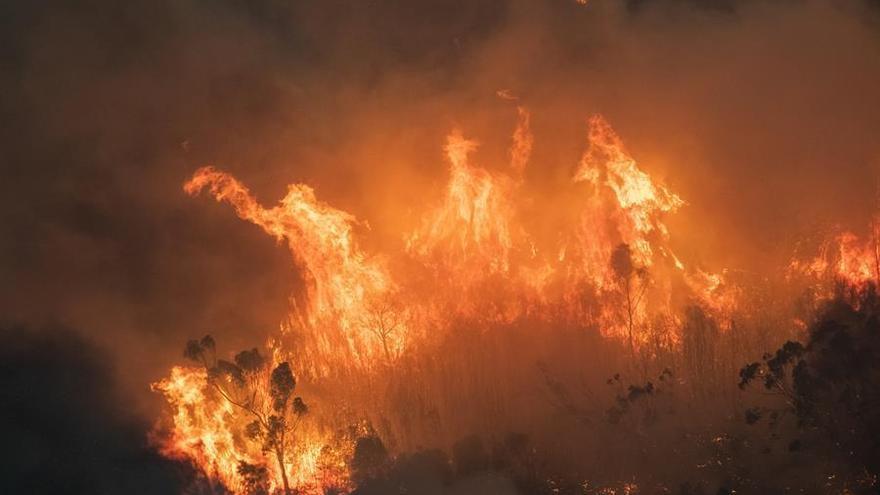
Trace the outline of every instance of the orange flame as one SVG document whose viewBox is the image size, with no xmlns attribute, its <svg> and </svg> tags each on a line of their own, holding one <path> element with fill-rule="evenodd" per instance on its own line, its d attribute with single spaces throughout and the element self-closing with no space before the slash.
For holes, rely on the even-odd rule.
<svg viewBox="0 0 880 495">
<path fill-rule="evenodd" d="M 648 174 L 639 169 L 635 161 L 626 151 L 620 138 L 612 129 L 606 120 L 598 114 L 589 119 L 589 148 L 583 156 L 574 177 L 574 182 L 586 182 L 596 187 L 605 186 L 613 192 L 616 203 L 623 217 L 616 225 L 621 242 L 631 245 L 638 262 L 646 266 L 653 264 L 652 244 L 648 238 L 653 234 L 657 234 L 662 242 L 668 238 L 668 230 L 661 220 L 661 215 L 668 212 L 673 212 L 684 205 L 684 201 L 661 185 L 656 185 Z"/>
<path fill-rule="evenodd" d="M 217 201 L 226 201 L 232 204 L 238 216 L 259 226 L 279 241 L 286 240 L 296 263 L 307 283 L 307 318 L 311 328 L 321 333 L 315 335 L 317 346 L 323 351 L 339 352 L 337 346 L 339 333 L 343 337 L 349 352 L 346 356 L 369 357 L 376 348 L 360 324 L 370 301 L 378 299 L 395 288 L 384 264 L 379 258 L 367 256 L 357 245 L 353 232 L 356 221 L 354 216 L 317 200 L 311 187 L 304 185 L 291 185 L 278 206 L 268 209 L 261 206 L 244 186 L 234 178 L 211 167 L 205 167 L 198 170 L 183 188 L 188 194 L 195 195 L 207 186 Z"/>
<path fill-rule="evenodd" d="M 727 316 L 736 302 L 722 275 L 686 268 L 668 246 L 669 232 L 662 218 L 684 206 L 684 201 L 640 168 L 606 120 L 597 114 L 589 119 L 588 147 L 573 175 L 571 187 L 581 195 L 573 207 L 579 220 L 540 250 L 519 216 L 520 197 L 527 195 L 523 177 L 534 147 L 528 110 L 518 106 L 518 121 L 513 133 L 508 174 L 495 173 L 472 164 L 471 159 L 479 144 L 453 129 L 445 143 L 450 177 L 441 201 L 426 213 L 415 231 L 404 235 L 403 258 L 420 268 L 413 273 L 392 271 L 382 257 L 368 254 L 359 247 L 355 230 L 359 223 L 353 215 L 318 200 L 310 186 L 294 184 L 276 207 L 266 208 L 236 179 L 209 166 L 198 170 L 183 188 L 191 196 L 207 188 L 215 200 L 229 202 L 241 218 L 256 224 L 279 241 L 286 241 L 306 284 L 304 315 L 294 308 L 291 320 L 299 322 L 304 338 L 294 353 L 283 348 L 283 339 L 272 340 L 275 357 L 291 355 L 298 370 L 316 381 L 345 365 L 364 373 L 382 373 L 401 355 L 415 350 L 429 334 L 438 335 L 456 318 L 469 318 L 496 324 L 508 323 L 525 315 L 551 321 L 562 318 L 601 328 L 607 335 L 623 335 L 623 327 L 640 332 L 652 314 L 670 313 L 673 286 L 686 287 L 691 298 L 720 316 Z M 167 455 L 187 458 L 234 491 L 242 484 L 235 469 L 239 461 L 259 461 L 264 455 L 242 437 L 229 405 L 211 395 L 204 372 L 177 367 L 154 387 L 165 395 L 173 410 L 171 433 L 162 446 Z M 332 465 L 344 474 L 334 475 L 338 486 L 346 483 L 343 455 L 346 447 L 329 448 L 331 438 L 315 429 L 306 435 L 290 468 L 291 478 L 301 490 L 319 487 L 321 466 Z M 620 313 L 623 290 L 630 311 L 626 322 Z M 272 473 L 273 483 L 278 486 L 279 472 Z M 281 333 L 294 330 L 288 324 Z"/>
<path fill-rule="evenodd" d="M 171 458 L 191 461 L 208 477 L 218 480 L 226 487 L 237 492 L 243 489 L 243 481 L 238 469 L 240 462 L 266 466 L 269 470 L 269 492 L 282 488 L 280 467 L 260 447 L 259 442 L 251 442 L 242 435 L 251 417 L 237 413 L 235 405 L 219 396 L 210 385 L 205 369 L 174 366 L 169 377 L 153 384 L 153 389 L 163 394 L 173 410 L 170 433 L 159 440 L 161 453 Z M 336 439 L 313 423 L 307 422 L 297 427 L 294 450 L 285 463 L 285 473 L 293 486 L 297 487 L 298 493 L 311 494 L 323 494 L 326 487 L 345 488 L 349 484 L 347 468 L 341 457 L 350 457 L 351 443 L 344 439 Z M 264 390 L 256 393 L 266 394 Z"/>
<path fill-rule="evenodd" d="M 819 254 L 814 258 L 807 260 L 794 259 L 790 264 L 789 269 L 791 273 L 801 273 L 816 279 L 832 279 L 854 287 L 863 287 L 870 283 L 877 283 L 880 278 L 880 244 L 876 220 L 872 224 L 871 238 L 867 239 L 861 239 L 855 234 L 848 231 L 840 232 L 822 245 Z"/>
</svg>

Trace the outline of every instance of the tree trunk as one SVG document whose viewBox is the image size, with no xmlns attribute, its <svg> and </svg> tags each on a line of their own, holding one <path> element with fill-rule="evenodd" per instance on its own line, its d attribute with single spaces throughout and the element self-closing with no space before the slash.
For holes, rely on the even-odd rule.
<svg viewBox="0 0 880 495">
<path fill-rule="evenodd" d="M 627 278 L 625 286 L 627 307 L 627 315 L 628 319 L 627 323 L 628 327 L 628 336 L 632 367 L 636 365 L 635 361 L 634 338 L 633 331 L 634 333 L 634 326 L 633 309 L 630 278 Z"/>
<path fill-rule="evenodd" d="M 381 336 L 381 340 L 383 347 L 386 359 L 389 365 L 390 365 L 392 361 L 391 356 L 387 342 L 387 337 L 385 333 L 384 332 Z"/>
<path fill-rule="evenodd" d="M 276 456 L 281 473 L 285 495 L 289 495 L 291 494 L 287 475 L 283 460 L 284 456 L 282 449 L 275 449 Z"/>
</svg>

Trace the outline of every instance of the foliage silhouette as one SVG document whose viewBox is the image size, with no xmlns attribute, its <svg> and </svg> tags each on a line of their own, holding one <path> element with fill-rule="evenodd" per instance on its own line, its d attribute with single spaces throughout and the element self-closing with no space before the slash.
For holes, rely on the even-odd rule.
<svg viewBox="0 0 880 495">
<path fill-rule="evenodd" d="M 806 344 L 788 341 L 772 354 L 765 355 L 762 361 L 748 364 L 740 370 L 740 387 L 744 389 L 759 380 L 765 389 L 782 397 L 784 405 L 771 412 L 771 421 L 784 413 L 793 413 L 802 438 L 794 439 L 787 448 L 793 452 L 812 446 L 874 476 L 880 474 L 880 299 L 873 284 L 842 292 L 823 309 L 809 328 Z M 756 423 L 761 415 L 759 411 L 750 409 L 746 414 L 747 423 Z"/>
<path fill-rule="evenodd" d="M 267 374 L 267 361 L 256 348 L 239 352 L 232 362 L 216 358 L 215 342 L 212 337 L 206 336 L 201 339 L 188 341 L 184 349 L 184 356 L 203 365 L 207 372 L 209 384 L 222 399 L 236 406 L 236 410 L 253 418 L 244 429 L 245 437 L 260 444 L 262 451 L 275 456 L 281 476 L 285 495 L 292 494 L 285 466 L 287 455 L 293 447 L 297 428 L 309 409 L 301 397 L 292 397 L 296 387 L 296 380 L 288 362 L 279 363 Z M 238 468 L 248 494 L 263 494 L 268 486 L 268 472 L 265 466 L 242 462 Z"/>
</svg>

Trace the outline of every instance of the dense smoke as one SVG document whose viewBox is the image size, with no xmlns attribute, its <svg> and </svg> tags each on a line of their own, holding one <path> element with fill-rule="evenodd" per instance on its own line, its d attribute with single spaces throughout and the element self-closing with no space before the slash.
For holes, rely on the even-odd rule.
<svg viewBox="0 0 880 495">
<path fill-rule="evenodd" d="M 4 327 L 0 358 L 0 398 L 4 405 L 0 415 L 4 441 L 1 468 L 4 490 L 10 493 L 59 493 L 82 494 L 108 493 L 151 494 L 179 492 L 194 477 L 191 468 L 164 459 L 148 446 L 144 431 L 148 425 L 127 407 L 114 380 L 111 359 L 68 329 L 55 327 L 38 330 Z"/>
<path fill-rule="evenodd" d="M 181 359 L 181 343 L 209 332 L 232 351 L 261 344 L 287 315 L 289 296 L 300 288 L 287 251 L 212 201 L 189 199 L 180 188 L 198 167 L 211 163 L 240 177 L 266 206 L 283 196 L 287 183 L 309 183 L 321 198 L 369 223 L 364 239 L 367 250 L 394 248 L 441 193 L 447 171 L 442 154 L 443 138 L 453 126 L 482 143 L 474 161 L 486 166 L 504 162 L 517 109 L 503 91 L 531 110 L 536 146 L 526 174 L 531 202 L 530 227 L 552 231 L 562 219 L 542 219 L 542 205 L 555 206 L 583 151 L 587 116 L 600 112 L 611 122 L 640 163 L 688 202 L 669 222 L 677 253 L 708 267 L 758 275 L 785 265 L 801 239 L 835 225 L 862 230 L 876 207 L 880 120 L 880 17 L 876 1 L 707 2 L 673 1 L 428 1 L 424 2 L 132 1 L 91 0 L 83 2 L 6 2 L 0 9 L 0 104 L 3 177 L 0 181 L 0 274 L 5 282 L 0 304 L 2 328 L 77 328 L 77 337 L 4 330 L 17 345 L 4 345 L 3 364 L 19 370 L 46 365 L 37 346 L 63 347 L 44 379 L 52 383 L 71 366 L 84 383 L 48 392 L 59 407 L 81 412 L 85 399 L 61 392 L 119 384 L 125 414 L 98 404 L 111 433 L 138 439 L 163 405 L 148 386 Z M 538 384 L 575 376 L 597 389 L 621 367 L 615 343 L 558 340 L 535 347 L 527 330 L 513 329 L 511 340 L 498 345 L 467 334 L 450 351 L 496 345 L 492 359 L 529 363 L 526 369 L 486 366 L 488 376 L 522 373 Z M 516 418 L 545 450 L 573 417 L 548 422 L 546 404 Z M 150 458 L 144 464 L 159 493 L 177 482 L 163 462 Z M 560 368 L 581 362 L 580 347 L 592 349 L 582 369 L 535 368 L 534 362 L 554 355 Z M 770 336 L 739 353 L 756 359 L 786 338 Z M 461 431 L 478 430 L 493 418 L 462 418 Z M 93 434 L 92 424 L 65 428 L 74 439 Z M 599 463 L 605 452 L 591 446 L 578 453 Z M 657 461 L 648 454 L 632 463 L 641 470 Z M 128 445 L 117 456 L 150 456 Z M 570 451 L 545 453 L 563 465 Z M 28 426 L 14 418 L 5 422 L 15 431 Z M 39 398 L 15 396 L 15 408 Z M 667 470 L 688 472 L 682 459 Z"/>
</svg>

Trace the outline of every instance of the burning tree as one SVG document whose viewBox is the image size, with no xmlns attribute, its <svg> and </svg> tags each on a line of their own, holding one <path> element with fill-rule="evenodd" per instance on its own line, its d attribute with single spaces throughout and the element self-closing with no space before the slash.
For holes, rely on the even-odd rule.
<svg viewBox="0 0 880 495">
<path fill-rule="evenodd" d="M 292 449 L 297 428 L 308 409 L 301 397 L 292 396 L 297 383 L 288 362 L 280 362 L 269 372 L 266 360 L 256 348 L 239 352 L 232 362 L 216 358 L 215 343 L 212 337 L 208 335 L 199 340 L 191 340 L 187 342 L 184 352 L 185 357 L 201 364 L 206 370 L 209 384 L 223 400 L 234 406 L 236 411 L 252 419 L 245 427 L 245 437 L 259 443 L 264 454 L 270 453 L 275 456 L 283 485 L 284 494 L 289 495 L 291 491 L 286 468 L 286 456 Z M 248 493 L 266 493 L 268 473 L 266 467 L 241 460 L 238 469 Z"/>
<path fill-rule="evenodd" d="M 380 343 L 386 361 L 389 365 L 399 353 L 405 340 L 405 332 L 406 328 L 402 309 L 395 299 L 389 296 L 376 299 L 367 304 L 367 310 L 365 315 L 362 319 L 362 323 L 376 338 Z"/>
<path fill-rule="evenodd" d="M 646 290 L 648 271 L 643 267 L 637 267 L 634 263 L 631 247 L 625 243 L 619 245 L 613 252 L 611 258 L 611 267 L 619 285 L 624 301 L 628 342 L 632 363 L 635 364 L 635 338 L 634 334 L 638 309 Z"/>
</svg>

